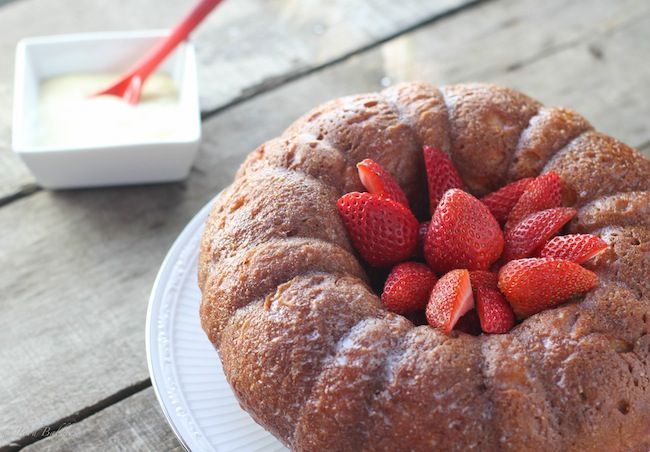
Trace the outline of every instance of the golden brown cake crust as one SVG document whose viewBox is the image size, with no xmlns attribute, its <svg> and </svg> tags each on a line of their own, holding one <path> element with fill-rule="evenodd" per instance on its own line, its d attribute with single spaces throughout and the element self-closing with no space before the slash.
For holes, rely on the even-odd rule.
<svg viewBox="0 0 650 452">
<path fill-rule="evenodd" d="M 202 240 L 199 269 L 202 326 L 220 354 L 226 375 L 244 409 L 288 446 L 300 451 L 423 451 L 428 450 L 645 451 L 650 445 L 650 239 L 648 214 L 650 209 L 650 162 L 625 144 L 593 130 L 585 119 L 567 109 L 544 106 L 517 91 L 486 84 L 455 85 L 438 88 L 423 82 L 394 86 L 385 91 L 337 99 L 308 112 L 285 131 L 250 154 L 211 212 Z M 596 233 L 611 245 L 594 265 L 601 285 L 580 301 L 537 314 L 503 335 L 471 336 L 454 331 L 449 337 L 430 327 L 415 327 L 410 321 L 384 310 L 353 250 L 335 208 L 335 201 L 342 193 L 362 189 L 354 164 L 365 158 L 373 158 L 394 175 L 420 213 L 427 212 L 425 178 L 420 148 L 424 144 L 439 147 L 450 155 L 471 192 L 481 195 L 514 179 L 554 170 L 563 178 L 564 200 L 579 209 L 570 231 Z"/>
</svg>

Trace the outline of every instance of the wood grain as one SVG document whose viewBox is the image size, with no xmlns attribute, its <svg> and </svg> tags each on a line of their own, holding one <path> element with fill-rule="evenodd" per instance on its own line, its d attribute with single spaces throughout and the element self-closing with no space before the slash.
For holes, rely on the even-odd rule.
<svg viewBox="0 0 650 452">
<path fill-rule="evenodd" d="M 23 449 L 25 451 L 53 451 L 81 452 L 100 451 L 104 452 L 121 451 L 134 451 L 179 452 L 184 450 L 177 440 L 161 413 L 152 388 L 148 388 L 88 418 L 82 422 L 51 431 L 47 438 Z"/>
<path fill-rule="evenodd" d="M 0 209 L 0 267 L 12 270 L 0 273 L 0 292 L 5 295 L 0 323 L 0 400 L 7 401 L 0 406 L 0 438 L 13 438 L 19 429 L 35 430 L 146 377 L 143 330 L 147 294 L 166 250 L 188 219 L 215 193 L 229 183 L 237 166 L 255 145 L 281 132 L 294 118 L 316 104 L 334 96 L 379 88 L 388 80 L 421 79 L 443 84 L 478 79 L 513 85 L 550 104 L 568 105 L 581 112 L 602 130 L 638 146 L 650 142 L 649 109 L 650 68 L 645 62 L 650 41 L 650 15 L 644 2 L 576 1 L 564 18 L 563 0 L 491 2 L 431 25 L 233 107 L 205 122 L 205 141 L 190 179 L 184 184 L 57 193 L 40 192 Z"/>
<path fill-rule="evenodd" d="M 405 0 L 398 2 L 387 0 L 373 0 L 361 2 L 304 0 L 300 1 L 266 0 L 237 0 L 225 3 L 201 25 L 192 38 L 197 47 L 198 70 L 202 110 L 209 111 L 269 88 L 295 75 L 325 64 L 463 5 L 475 0 Z M 103 0 L 25 0 L 3 6 L 0 16 L 0 57 L 3 63 L 0 67 L 0 199 L 11 196 L 34 183 L 31 174 L 10 150 L 10 134 L 14 49 L 18 40 L 25 37 L 80 32 L 157 28 L 168 28 L 193 4 L 194 0 L 159 1 L 153 0 L 112 0 L 109 5 Z"/>
</svg>

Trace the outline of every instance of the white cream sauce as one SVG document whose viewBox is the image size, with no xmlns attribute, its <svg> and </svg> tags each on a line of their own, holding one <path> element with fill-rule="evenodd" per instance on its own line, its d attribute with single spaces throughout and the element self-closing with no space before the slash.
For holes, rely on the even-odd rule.
<svg viewBox="0 0 650 452">
<path fill-rule="evenodd" d="M 107 95 L 92 96 L 98 91 L 107 87 L 118 78 L 120 74 L 86 74 L 81 73 L 59 76 L 43 81 L 39 89 L 38 128 L 37 145 L 52 147 L 67 147 L 113 145 L 137 142 L 172 140 L 183 135 L 184 121 L 179 102 L 178 91 L 171 77 L 165 74 L 154 74 L 148 78 L 144 85 L 140 101 L 137 105 L 131 105 L 119 97 Z"/>
</svg>

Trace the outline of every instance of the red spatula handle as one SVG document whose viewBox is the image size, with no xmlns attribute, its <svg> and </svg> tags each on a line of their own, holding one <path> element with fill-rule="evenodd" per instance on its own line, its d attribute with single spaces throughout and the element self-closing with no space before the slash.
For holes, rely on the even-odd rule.
<svg viewBox="0 0 650 452">
<path fill-rule="evenodd" d="M 179 43 L 186 39 L 190 33 L 222 0 L 201 0 L 191 12 L 172 30 L 170 34 L 158 43 L 143 58 L 138 61 L 128 73 L 128 76 L 139 75 L 140 79 L 145 80 Z"/>
</svg>

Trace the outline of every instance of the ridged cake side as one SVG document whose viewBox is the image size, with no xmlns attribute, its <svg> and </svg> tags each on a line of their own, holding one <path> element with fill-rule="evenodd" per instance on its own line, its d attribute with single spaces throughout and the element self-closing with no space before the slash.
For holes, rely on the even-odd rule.
<svg viewBox="0 0 650 452">
<path fill-rule="evenodd" d="M 202 240 L 199 275 L 202 292 L 201 319 L 203 327 L 220 354 L 225 372 L 243 407 L 259 422 L 294 450 L 380 451 L 413 450 L 647 450 L 650 445 L 650 277 L 650 235 L 647 216 L 650 185 L 650 162 L 617 140 L 593 131 L 589 123 L 571 110 L 545 107 L 517 91 L 485 84 L 454 85 L 440 88 L 413 82 L 375 93 L 337 99 L 306 113 L 277 138 L 262 145 L 249 156 L 212 211 Z M 612 246 L 595 268 L 601 278 L 600 286 L 583 300 L 532 316 L 508 334 L 476 337 L 458 333 L 447 336 L 429 327 L 419 327 L 383 309 L 353 251 L 335 208 L 335 200 L 343 193 L 362 188 L 355 169 L 356 162 L 371 157 L 391 172 L 404 188 L 411 203 L 427 211 L 421 145 L 433 145 L 449 153 L 470 190 L 479 196 L 511 180 L 552 170 L 563 176 L 565 200 L 580 209 L 571 230 L 597 233 Z"/>
</svg>

